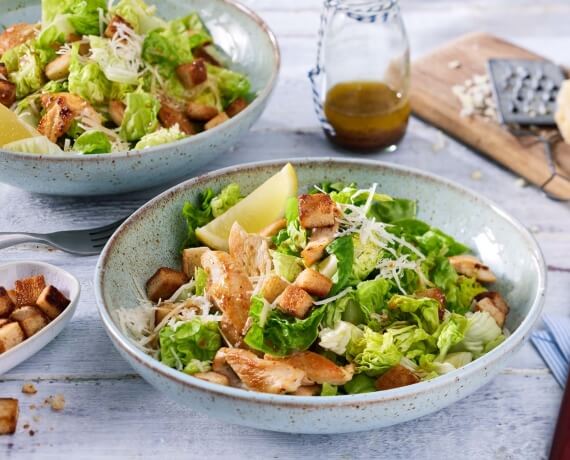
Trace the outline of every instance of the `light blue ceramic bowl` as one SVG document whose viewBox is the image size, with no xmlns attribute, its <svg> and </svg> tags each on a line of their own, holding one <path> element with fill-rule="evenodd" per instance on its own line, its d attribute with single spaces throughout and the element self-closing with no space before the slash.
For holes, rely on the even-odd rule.
<svg viewBox="0 0 570 460">
<path fill-rule="evenodd" d="M 119 329 L 113 313 L 117 308 L 135 306 L 137 302 L 135 283 L 142 287 L 158 266 L 179 267 L 179 248 L 186 229 L 179 212 L 185 200 L 195 200 L 198 193 L 206 187 L 217 189 L 230 182 L 238 182 L 246 194 L 284 165 L 282 161 L 252 164 L 218 171 L 183 183 L 155 198 L 132 215 L 118 230 L 105 247 L 96 268 L 95 285 L 98 306 L 105 329 L 118 350 L 137 372 L 158 389 L 193 408 L 229 422 L 269 430 L 306 433 L 335 433 L 366 430 L 404 422 L 436 411 L 472 393 L 493 378 L 525 341 L 541 312 L 545 289 L 545 265 L 536 241 L 522 225 L 486 199 L 445 180 L 407 168 L 369 161 L 317 159 L 294 161 L 301 188 L 326 180 L 331 181 L 357 182 L 363 187 L 377 181 L 380 191 L 396 196 L 416 199 L 419 204 L 419 216 L 471 246 L 498 276 L 497 287 L 512 307 L 506 324 L 512 333 L 505 342 L 486 355 L 462 368 L 435 379 L 406 387 L 368 394 L 328 397 L 306 397 L 262 394 L 208 383 L 169 368 L 140 351 Z"/>
<path fill-rule="evenodd" d="M 253 91 L 258 94 L 254 101 L 240 114 L 212 130 L 166 145 L 139 151 L 100 155 L 44 155 L 11 153 L 0 149 L 0 181 L 29 191 L 55 195 L 94 195 L 113 194 L 145 189 L 189 176 L 191 172 L 227 152 L 246 133 L 260 116 L 276 83 L 280 62 L 280 55 L 275 37 L 264 22 L 251 11 L 233 0 L 148 0 L 149 4 L 156 4 L 159 15 L 167 19 L 181 17 L 192 11 L 198 11 L 214 36 L 215 42 L 223 48 L 236 64 L 235 68 L 250 76 Z M 20 22 L 37 22 L 40 17 L 40 0 L 24 1 L 0 0 L 0 17 L 4 25 Z"/>
</svg>

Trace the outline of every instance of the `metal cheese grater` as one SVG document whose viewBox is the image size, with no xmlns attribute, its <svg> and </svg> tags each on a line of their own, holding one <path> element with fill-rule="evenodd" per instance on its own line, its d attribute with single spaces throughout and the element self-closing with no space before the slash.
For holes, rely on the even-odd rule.
<svg viewBox="0 0 570 460">
<path fill-rule="evenodd" d="M 565 77 L 561 68 L 552 62 L 544 60 L 498 59 L 490 59 L 487 63 L 500 122 L 506 126 L 512 134 L 518 137 L 532 137 L 544 145 L 546 160 L 552 174 L 540 187 L 549 198 L 559 200 L 546 191 L 546 187 L 557 177 L 570 181 L 570 179 L 558 172 L 553 155 L 553 143 L 560 139 L 559 134 L 546 134 L 532 127 L 549 127 L 555 125 L 554 115 L 556 111 L 556 97 Z"/>
</svg>

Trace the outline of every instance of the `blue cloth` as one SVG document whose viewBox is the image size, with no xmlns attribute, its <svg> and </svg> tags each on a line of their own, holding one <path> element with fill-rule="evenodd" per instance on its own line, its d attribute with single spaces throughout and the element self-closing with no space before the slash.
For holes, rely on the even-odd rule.
<svg viewBox="0 0 570 460">
<path fill-rule="evenodd" d="M 531 341 L 534 346 L 552 372 L 555 378 L 563 389 L 569 373 L 570 353 L 570 318 L 560 316 L 544 315 L 543 318 L 545 326 L 544 330 L 535 331 L 531 336 Z"/>
</svg>

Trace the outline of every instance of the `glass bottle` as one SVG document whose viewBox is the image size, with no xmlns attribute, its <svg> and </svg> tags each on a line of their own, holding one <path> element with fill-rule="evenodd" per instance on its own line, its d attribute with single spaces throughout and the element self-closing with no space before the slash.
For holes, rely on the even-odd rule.
<svg viewBox="0 0 570 460">
<path fill-rule="evenodd" d="M 362 151 L 393 150 L 405 134 L 410 113 L 410 107 L 408 99 L 410 79 L 409 43 L 397 0 L 325 0 L 319 35 L 317 66 L 308 73 L 312 83 L 315 108 L 326 135 L 333 142 L 348 149 Z"/>
</svg>

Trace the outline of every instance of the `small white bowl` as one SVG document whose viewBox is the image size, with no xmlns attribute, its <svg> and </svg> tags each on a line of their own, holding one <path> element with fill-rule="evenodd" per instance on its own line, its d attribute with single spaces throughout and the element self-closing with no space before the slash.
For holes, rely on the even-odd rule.
<svg viewBox="0 0 570 460">
<path fill-rule="evenodd" d="M 74 276 L 62 269 L 46 263 L 29 261 L 20 261 L 0 265 L 0 285 L 11 290 L 17 280 L 36 275 L 44 275 L 47 284 L 51 284 L 63 293 L 66 297 L 70 299 L 70 303 L 58 317 L 34 335 L 21 343 L 0 355 L 0 375 L 5 373 L 36 353 L 54 339 L 70 321 L 75 311 L 80 295 L 80 283 Z"/>
</svg>

